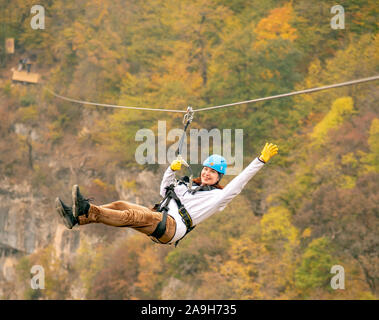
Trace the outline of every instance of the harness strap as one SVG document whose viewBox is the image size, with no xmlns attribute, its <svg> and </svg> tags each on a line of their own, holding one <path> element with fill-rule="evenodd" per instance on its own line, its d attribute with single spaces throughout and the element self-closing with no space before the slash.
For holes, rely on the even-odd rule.
<svg viewBox="0 0 379 320">
<path fill-rule="evenodd" d="M 192 219 L 187 211 L 173 190 L 170 190 L 171 195 L 170 196 L 176 203 L 178 207 L 178 211 L 181 216 L 183 221 L 187 228 L 187 229 L 191 227 L 192 227 L 193 222 Z"/>
<path fill-rule="evenodd" d="M 182 220 L 186 227 L 186 232 L 184 236 L 180 239 L 175 242 L 175 247 L 178 245 L 179 241 L 183 239 L 187 234 L 189 232 L 194 229 L 193 222 L 191 217 L 188 212 L 182 204 L 180 200 L 177 196 L 174 190 L 175 185 L 173 184 L 166 187 L 166 192 L 165 197 L 160 203 L 155 205 L 153 208 L 160 212 L 163 212 L 163 216 L 161 220 L 154 231 L 151 235 L 152 236 L 158 239 L 163 236 L 166 230 L 166 225 L 167 215 L 168 209 L 169 211 L 168 205 L 172 198 L 176 202 L 180 216 L 182 217 Z"/>
<path fill-rule="evenodd" d="M 162 237 L 164 234 L 166 230 L 166 225 L 168 208 L 168 204 L 171 199 L 170 200 L 170 195 L 168 192 L 167 187 L 165 197 L 160 203 L 154 206 L 154 210 L 155 210 L 159 212 L 163 212 L 163 216 L 161 221 L 159 223 L 154 231 L 150 236 L 152 236 L 158 239 Z"/>
<path fill-rule="evenodd" d="M 163 215 L 162 219 L 159 223 L 154 231 L 151 235 L 152 236 L 158 239 L 162 237 L 164 234 L 166 230 L 167 212 L 167 211 L 165 208 L 163 211 Z"/>
<path fill-rule="evenodd" d="M 175 248 L 183 238 L 191 231 L 196 227 L 194 225 L 193 227 L 193 222 L 191 217 L 187 210 L 184 207 L 172 188 L 172 189 L 169 190 L 170 196 L 176 203 L 178 208 L 178 211 L 186 227 L 186 232 L 183 237 L 176 241 L 175 244 Z"/>
</svg>

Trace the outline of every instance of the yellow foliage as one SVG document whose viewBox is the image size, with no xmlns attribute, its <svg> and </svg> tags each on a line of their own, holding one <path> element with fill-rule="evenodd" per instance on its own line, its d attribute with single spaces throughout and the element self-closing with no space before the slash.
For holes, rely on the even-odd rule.
<svg viewBox="0 0 379 320">
<path fill-rule="evenodd" d="M 216 270 L 225 281 L 224 285 L 228 286 L 239 299 L 266 299 L 275 296 L 278 298 L 288 298 L 293 284 L 292 280 L 293 276 L 296 257 L 296 250 L 299 245 L 298 230 L 290 223 L 290 213 L 286 208 L 280 207 L 271 207 L 261 220 L 260 227 L 257 226 L 250 232 L 237 239 L 231 239 L 231 247 L 229 251 L 230 258 L 224 264 L 220 264 Z"/>
<path fill-rule="evenodd" d="M 155 73 L 151 75 L 151 81 L 150 85 L 153 90 L 148 94 L 148 98 L 156 104 L 174 108 L 187 105 L 189 100 L 199 96 L 199 93 L 203 85 L 203 80 L 199 71 L 197 72 L 190 71 L 191 66 L 189 62 L 191 58 L 187 56 L 191 48 L 189 43 L 180 43 L 175 46 L 175 51 L 172 56 L 165 57 L 162 61 L 162 69 L 165 72 Z"/>
<path fill-rule="evenodd" d="M 137 188 L 136 182 L 135 180 L 127 181 L 126 180 L 122 182 L 122 186 L 126 189 L 130 189 L 131 190 L 136 191 L 136 186 Z"/>
<path fill-rule="evenodd" d="M 293 9 L 290 3 L 281 8 L 276 8 L 270 11 L 269 17 L 264 18 L 259 22 L 254 30 L 257 36 L 257 42 L 254 44 L 256 48 L 261 46 L 265 44 L 267 40 L 271 40 L 279 38 L 286 39 L 293 41 L 297 38 L 296 29 L 290 25 L 290 21 L 293 15 Z"/>
<path fill-rule="evenodd" d="M 302 234 L 302 238 L 308 238 L 310 237 L 312 232 L 310 228 L 306 228 L 306 230 L 305 228 Z"/>
<path fill-rule="evenodd" d="M 227 281 L 236 293 L 239 299 L 261 299 L 265 297 L 261 291 L 262 285 L 258 280 L 259 270 L 264 262 L 261 258 L 265 256 L 265 250 L 262 244 L 254 242 L 249 238 L 246 237 L 232 240 L 231 257 L 225 264 L 221 265 L 219 271 L 223 278 L 228 280 Z"/>
<path fill-rule="evenodd" d="M 98 178 L 97 178 L 93 180 L 93 183 L 97 186 L 104 190 L 114 191 L 115 189 L 116 188 L 112 185 L 108 184 L 100 179 Z"/>
<path fill-rule="evenodd" d="M 352 168 L 356 168 L 358 165 L 359 164 L 353 152 L 350 152 L 350 153 L 343 155 L 341 159 L 341 164 L 352 167 Z"/>
<path fill-rule="evenodd" d="M 262 79 L 267 80 L 269 80 L 273 78 L 274 76 L 273 72 L 271 70 L 267 69 L 264 71 L 262 71 L 260 75 Z"/>
<path fill-rule="evenodd" d="M 97 178 L 93 180 L 93 183 L 98 186 L 102 188 L 106 189 L 106 183 L 104 182 L 100 179 Z"/>
<path fill-rule="evenodd" d="M 304 81 L 299 83 L 294 87 L 298 90 L 316 87 L 346 81 L 346 79 L 355 79 L 359 73 L 361 75 L 369 74 L 378 64 L 378 51 L 379 35 L 366 34 L 351 42 L 346 48 L 342 48 L 336 52 L 332 58 L 323 61 L 319 55 L 315 55 L 315 60 L 308 66 L 308 74 Z M 355 102 L 371 94 L 372 90 L 372 86 L 360 86 L 357 90 L 350 86 L 342 87 L 337 90 L 329 90 L 317 92 L 310 94 L 301 95 L 295 98 L 302 110 L 307 110 L 325 111 L 338 97 L 349 96 L 353 91 Z"/>
<path fill-rule="evenodd" d="M 290 213 L 287 208 L 281 207 L 271 207 L 266 215 L 265 214 L 261 220 L 261 229 L 262 227 L 261 238 L 263 242 L 270 243 L 277 243 L 277 241 L 283 240 L 288 243 L 295 246 L 298 242 L 298 232 L 296 228 L 291 224 L 290 219 Z"/>
<path fill-rule="evenodd" d="M 74 269 L 78 270 L 79 276 L 87 292 L 90 290 L 93 280 L 97 272 L 99 272 L 104 266 L 104 255 L 105 251 L 101 247 L 95 248 L 85 239 L 81 239 L 79 248 L 77 252 L 77 256 L 75 262 Z"/>
<path fill-rule="evenodd" d="M 365 162 L 364 170 L 367 172 L 379 172 L 379 119 L 375 118 L 374 120 L 373 118 L 370 128 L 368 143 L 370 148 L 370 152 L 368 153 L 361 152 L 361 156 L 362 156 L 361 160 L 364 164 Z"/>
<path fill-rule="evenodd" d="M 287 298 L 293 284 L 292 280 L 295 268 L 296 255 L 296 251 L 300 244 L 298 229 L 292 225 L 290 212 L 284 207 L 271 207 L 261 220 L 261 239 L 267 251 L 265 255 L 266 263 L 266 267 L 261 273 L 262 283 L 270 283 L 271 288 L 278 290 L 277 297 L 280 299 Z"/>
<path fill-rule="evenodd" d="M 334 101 L 331 109 L 326 115 L 315 127 L 311 135 L 316 143 L 323 143 L 330 129 L 336 128 L 343 123 L 345 117 L 350 115 L 354 113 L 353 101 L 351 97 L 343 97 Z"/>
<path fill-rule="evenodd" d="M 31 106 L 20 108 L 17 113 L 18 116 L 22 122 L 27 122 L 34 121 L 38 120 L 39 115 L 37 106 L 35 105 L 31 105 Z"/>
<path fill-rule="evenodd" d="M 372 151 L 378 150 L 379 144 L 379 118 L 376 118 L 372 120 L 372 121 L 370 129 L 370 136 L 368 140 L 369 142 L 370 148 L 371 146 Z"/>
<path fill-rule="evenodd" d="M 347 175 L 344 175 L 340 177 L 341 182 L 339 184 L 340 187 L 344 189 L 353 189 L 355 187 L 356 179 L 355 177 Z"/>
</svg>

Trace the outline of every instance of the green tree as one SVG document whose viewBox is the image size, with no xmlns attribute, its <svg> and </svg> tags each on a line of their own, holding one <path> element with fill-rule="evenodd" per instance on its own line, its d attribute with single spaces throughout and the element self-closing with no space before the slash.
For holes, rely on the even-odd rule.
<svg viewBox="0 0 379 320">
<path fill-rule="evenodd" d="M 331 244 L 329 240 L 325 238 L 319 238 L 313 240 L 308 246 L 302 256 L 300 265 L 296 271 L 295 277 L 296 285 L 300 290 L 300 295 L 307 297 L 310 291 L 320 288 L 326 290 L 330 287 L 330 277 L 331 279 L 330 269 L 334 264 L 333 257 L 331 251 Z"/>
</svg>

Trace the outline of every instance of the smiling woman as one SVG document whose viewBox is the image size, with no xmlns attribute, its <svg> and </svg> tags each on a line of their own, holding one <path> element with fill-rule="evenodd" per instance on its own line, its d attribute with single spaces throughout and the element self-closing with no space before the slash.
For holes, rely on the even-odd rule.
<svg viewBox="0 0 379 320">
<path fill-rule="evenodd" d="M 219 173 L 215 170 L 208 167 L 203 167 L 201 174 L 201 178 L 203 182 L 203 184 L 208 185 L 213 185 L 217 183 L 220 179 L 219 177 Z"/>
<path fill-rule="evenodd" d="M 100 223 L 117 227 L 130 227 L 149 236 L 155 242 L 163 244 L 176 244 L 190 231 L 198 224 L 217 212 L 222 211 L 233 198 L 239 194 L 247 183 L 264 165 L 273 156 L 279 151 L 276 145 L 266 143 L 259 157 L 255 158 L 249 165 L 224 188 L 218 184 L 227 170 L 226 160 L 222 156 L 213 154 L 204 161 L 200 177 L 194 179 L 190 185 L 184 180 L 176 180 L 175 171 L 180 170 L 183 160 L 174 160 L 165 172 L 161 183 L 160 192 L 163 200 L 152 209 L 121 200 L 99 206 L 90 204 L 89 200 L 81 195 L 78 184 L 72 187 L 72 196 L 73 204 L 72 208 L 66 205 L 57 197 L 56 202 L 56 208 L 66 226 L 70 229 L 76 225 L 83 225 L 91 223 Z"/>
</svg>

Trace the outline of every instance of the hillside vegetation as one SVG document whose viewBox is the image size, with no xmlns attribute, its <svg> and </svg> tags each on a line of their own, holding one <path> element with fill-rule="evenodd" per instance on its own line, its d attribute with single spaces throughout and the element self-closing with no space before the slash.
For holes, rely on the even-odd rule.
<svg viewBox="0 0 379 320">
<path fill-rule="evenodd" d="M 32 187 L 32 193 L 51 200 L 75 183 L 99 203 L 119 200 L 114 186 L 119 169 L 147 169 L 159 175 L 159 165 L 137 165 L 135 133 L 143 127 L 156 131 L 158 120 L 167 121 L 167 129 L 181 127 L 182 114 L 119 110 L 75 104 L 55 98 L 47 91 L 47 87 L 62 95 L 77 99 L 113 104 L 185 110 L 188 105 L 198 108 L 240 101 L 366 77 L 379 74 L 378 1 L 339 1 L 345 10 L 345 29 L 334 30 L 330 27 L 332 0 L 315 1 L 171 0 L 40 0 L 46 11 L 45 30 L 33 30 L 30 26 L 32 0 L 1 0 L 0 44 L 8 37 L 15 37 L 16 54 L 11 56 L 1 52 L 0 119 L 0 176 L 16 185 L 27 181 Z M 279 154 L 259 172 L 225 210 L 202 223 L 176 247 L 156 245 L 144 236 L 134 233 L 126 239 L 112 239 L 95 245 L 82 241 L 73 261 L 67 265 L 60 262 L 52 246 L 44 247 L 20 259 L 17 269 L 18 280 L 3 298 L 7 299 L 16 286 L 27 299 L 72 299 L 71 284 L 75 282 L 84 288 L 85 298 L 96 299 L 377 299 L 379 295 L 379 152 L 378 81 L 368 83 L 258 103 L 196 113 L 192 128 L 244 129 L 244 166 L 253 160 L 268 140 L 279 146 Z M 25 54 L 34 60 L 33 70 L 42 74 L 42 86 L 11 84 L 10 71 Z M 46 290 L 33 290 L 22 285 L 30 278 L 31 265 L 46 263 Z M 332 265 L 342 265 L 345 271 L 345 290 L 333 290 L 330 286 Z M 57 172 L 54 163 L 59 160 L 71 162 L 72 167 Z M 145 188 L 128 180 L 124 188 Z M 224 185 L 234 177 L 227 176 L 222 181 Z"/>
</svg>

